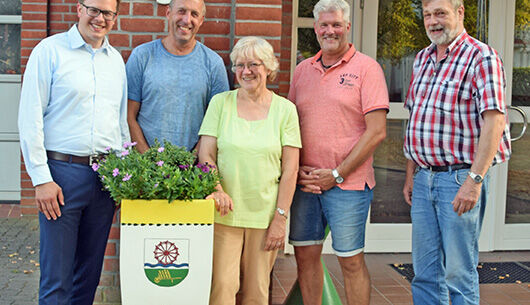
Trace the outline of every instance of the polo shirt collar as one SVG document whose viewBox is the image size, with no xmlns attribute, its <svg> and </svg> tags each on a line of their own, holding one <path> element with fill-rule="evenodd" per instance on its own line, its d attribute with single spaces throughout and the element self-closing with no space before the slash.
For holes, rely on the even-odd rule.
<svg viewBox="0 0 530 305">
<path fill-rule="evenodd" d="M 353 57 L 357 51 L 354 45 L 350 43 L 350 48 L 337 63 L 332 66 L 336 66 L 343 63 L 344 62 L 349 62 Z M 311 63 L 313 64 L 311 65 L 316 65 L 316 64 L 320 65 L 319 61 L 321 60 L 322 52 L 322 50 L 320 50 L 313 58 Z"/>
<path fill-rule="evenodd" d="M 68 32 L 68 39 L 70 46 L 72 49 L 76 49 L 86 45 L 91 48 L 92 48 L 90 45 L 85 42 L 80 33 L 78 29 L 78 24 L 74 24 L 70 29 Z M 108 41 L 108 39 L 105 35 L 103 43 L 100 49 L 104 51 L 108 54 L 109 49 L 110 45 Z"/>
</svg>

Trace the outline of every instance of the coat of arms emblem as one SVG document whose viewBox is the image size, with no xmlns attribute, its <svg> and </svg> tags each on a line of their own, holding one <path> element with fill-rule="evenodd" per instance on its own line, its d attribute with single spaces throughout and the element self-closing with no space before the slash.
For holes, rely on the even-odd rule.
<svg viewBox="0 0 530 305">
<path fill-rule="evenodd" d="M 145 239 L 144 250 L 144 271 L 147 278 L 153 283 L 158 286 L 167 287 L 175 286 L 184 280 L 188 274 L 189 270 L 189 262 L 188 258 L 189 248 L 189 240 L 185 239 L 173 239 L 169 240 L 151 239 Z"/>
</svg>

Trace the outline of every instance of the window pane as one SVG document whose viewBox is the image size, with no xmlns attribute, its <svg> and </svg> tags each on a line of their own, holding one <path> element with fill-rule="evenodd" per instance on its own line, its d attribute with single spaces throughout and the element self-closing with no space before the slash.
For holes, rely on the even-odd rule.
<svg viewBox="0 0 530 305">
<path fill-rule="evenodd" d="M 525 135 L 519 140 L 512 143 L 512 156 L 508 164 L 508 180 L 506 206 L 505 223 L 530 223 L 530 186 L 528 182 L 530 175 L 530 159 L 527 154 L 530 150 L 530 135 L 528 129 Z M 530 9 L 530 2 L 523 0 L 517 0 L 516 3 L 513 74 L 512 87 L 512 105 L 523 106 L 530 106 L 530 19 L 529 15 Z M 522 128 L 522 123 L 511 125 L 511 132 L 513 137 L 519 136 Z M 512 121 L 518 120 L 518 114 L 514 114 Z M 528 109 L 525 114 L 530 115 Z M 514 112 L 509 112 L 510 116 Z"/>
<path fill-rule="evenodd" d="M 0 53 L 0 74 L 20 74 L 20 46 L 21 24 L 0 24 L 0 50 L 2 50 Z"/>
<path fill-rule="evenodd" d="M 315 33 L 313 28 L 298 28 L 298 37 L 297 60 L 297 64 L 304 59 L 314 56 L 320 49 Z"/>
<path fill-rule="evenodd" d="M 401 120 L 387 119 L 387 136 L 375 152 L 373 165 L 375 170 L 376 186 L 374 189 L 374 198 L 371 205 L 370 220 L 371 223 L 410 223 L 410 207 L 404 200 L 402 193 L 405 177 L 405 172 L 406 160 L 403 154 L 403 133 L 406 126 L 406 121 Z"/>
<path fill-rule="evenodd" d="M 0 0 L 0 15 L 21 15 L 21 0 Z"/>
<path fill-rule="evenodd" d="M 312 13 L 314 5 L 319 1 L 317 0 L 300 0 L 299 2 L 298 13 L 298 17 L 308 17 L 313 18 L 313 13 Z"/>
</svg>

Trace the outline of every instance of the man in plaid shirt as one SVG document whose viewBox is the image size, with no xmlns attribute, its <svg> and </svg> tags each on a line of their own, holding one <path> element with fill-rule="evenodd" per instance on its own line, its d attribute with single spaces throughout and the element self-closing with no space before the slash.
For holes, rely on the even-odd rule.
<svg viewBox="0 0 530 305">
<path fill-rule="evenodd" d="M 405 183 L 403 191 L 406 201 L 411 207 L 412 229 L 412 257 L 415 275 L 412 284 L 414 304 L 449 304 L 449 297 L 453 305 L 466 304 L 479 304 L 479 281 L 476 269 L 478 262 L 478 241 L 485 209 L 488 185 L 488 167 L 508 160 L 510 153 L 510 138 L 505 116 L 505 81 L 503 65 L 496 51 L 487 45 L 469 36 L 464 29 L 464 8 L 462 0 L 423 0 L 422 5 L 425 29 L 432 44 L 418 53 L 414 63 L 412 76 L 405 104 L 410 113 L 404 145 L 404 154 L 408 158 Z"/>
</svg>

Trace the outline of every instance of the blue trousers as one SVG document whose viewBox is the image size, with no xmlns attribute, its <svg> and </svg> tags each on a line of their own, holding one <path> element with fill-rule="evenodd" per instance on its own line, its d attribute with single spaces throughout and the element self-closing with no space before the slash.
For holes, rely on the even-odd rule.
<svg viewBox="0 0 530 305">
<path fill-rule="evenodd" d="M 468 176 L 469 169 L 444 172 L 433 172 L 421 168 L 414 177 L 411 212 L 412 224 L 412 258 L 415 275 L 411 285 L 414 304 L 442 305 L 448 305 L 450 297 L 452 305 L 479 305 L 479 281 L 477 269 L 479 255 L 478 248 L 478 241 L 485 210 L 489 178 L 488 174 L 482 185 L 481 194 L 474 208 L 460 216 L 454 211 L 451 203 L 462 184 Z"/>
<path fill-rule="evenodd" d="M 40 268 L 41 272 L 39 294 L 39 305 L 57 305 L 61 304 L 76 305 L 92 305 L 96 289 L 99 282 L 107 240 L 115 208 L 114 203 L 107 192 L 102 191 L 102 187 L 97 174 L 89 166 L 53 160 L 49 160 L 48 163 L 53 179 L 62 189 L 65 205 L 60 207 L 62 216 L 55 220 L 47 220 L 43 214 L 39 212 L 40 234 Z"/>
</svg>

